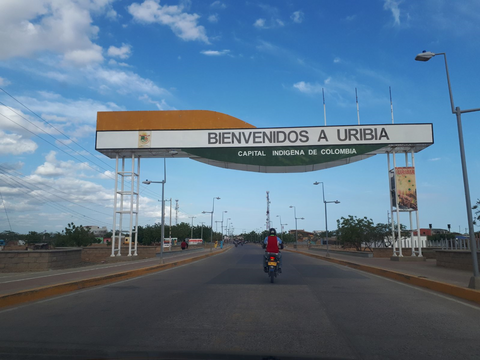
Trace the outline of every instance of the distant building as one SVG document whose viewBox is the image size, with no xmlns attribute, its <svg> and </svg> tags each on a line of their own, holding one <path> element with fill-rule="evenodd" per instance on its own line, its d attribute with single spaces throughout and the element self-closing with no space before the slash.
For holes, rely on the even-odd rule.
<svg viewBox="0 0 480 360">
<path fill-rule="evenodd" d="M 99 228 L 101 227 L 95 226 L 84 226 L 84 227 L 93 233 L 95 237 L 103 237 L 108 231 L 107 227 L 106 226 Z"/>
<path fill-rule="evenodd" d="M 448 234 L 449 232 L 449 231 L 445 229 L 433 228 L 432 229 L 428 228 L 420 228 L 420 235 L 423 236 L 429 236 L 439 234 Z M 413 232 L 414 236 L 417 236 L 417 232 L 415 229 Z"/>
<path fill-rule="evenodd" d="M 304 230 L 299 230 L 301 229 L 297 230 L 298 241 L 309 241 L 314 239 L 315 235 L 313 232 L 308 232 Z M 289 233 L 290 234 L 294 236 L 295 236 L 296 230 L 290 230 Z"/>
</svg>

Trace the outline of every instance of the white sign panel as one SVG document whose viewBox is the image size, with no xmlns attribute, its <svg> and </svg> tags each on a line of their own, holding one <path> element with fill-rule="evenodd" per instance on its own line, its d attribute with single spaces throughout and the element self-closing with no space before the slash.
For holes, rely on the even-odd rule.
<svg viewBox="0 0 480 360">
<path fill-rule="evenodd" d="M 232 148 L 247 147 L 318 146 L 352 145 L 387 144 L 433 144 L 433 133 L 432 124 L 394 124 L 390 125 L 368 125 L 329 127 L 270 128 L 211 130 L 172 130 L 150 131 L 97 131 L 96 150 L 109 149 L 135 149 L 147 147 L 153 149 L 180 148 L 184 149 L 191 148 Z"/>
</svg>

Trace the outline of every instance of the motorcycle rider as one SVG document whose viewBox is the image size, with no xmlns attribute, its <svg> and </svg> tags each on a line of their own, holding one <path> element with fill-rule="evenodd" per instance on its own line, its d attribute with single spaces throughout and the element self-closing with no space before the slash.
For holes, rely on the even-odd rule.
<svg viewBox="0 0 480 360">
<path fill-rule="evenodd" d="M 282 256 L 279 249 L 283 249 L 283 243 L 280 238 L 276 236 L 276 231 L 273 227 L 269 231 L 269 235 L 264 239 L 263 248 L 266 249 L 264 256 L 264 271 L 268 273 L 267 261 L 269 253 L 275 253 L 278 259 L 278 270 L 280 274 L 282 271 Z"/>
</svg>

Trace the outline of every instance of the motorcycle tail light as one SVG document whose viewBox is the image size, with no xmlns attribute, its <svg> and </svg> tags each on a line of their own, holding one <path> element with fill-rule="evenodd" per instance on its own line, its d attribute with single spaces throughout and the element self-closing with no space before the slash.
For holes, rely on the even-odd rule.
<svg viewBox="0 0 480 360">
<path fill-rule="evenodd" d="M 270 257 L 270 260 L 273 261 L 275 260 L 275 257 Z"/>
</svg>

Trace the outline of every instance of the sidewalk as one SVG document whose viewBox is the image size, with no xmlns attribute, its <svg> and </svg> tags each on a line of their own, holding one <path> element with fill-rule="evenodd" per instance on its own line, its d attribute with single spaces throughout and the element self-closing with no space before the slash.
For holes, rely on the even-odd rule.
<svg viewBox="0 0 480 360">
<path fill-rule="evenodd" d="M 107 264 L 101 264 L 87 265 L 75 268 L 37 272 L 11 273 L 0 273 L 0 295 L 10 294 L 42 287 L 54 286 L 60 284 L 100 277 L 128 271 L 141 269 L 162 264 L 159 254 L 155 258 Z M 182 251 L 164 252 L 164 260 L 163 264 L 172 264 L 184 260 L 189 259 L 210 253 L 210 249 L 205 248 Z M 220 249 L 212 249 L 212 253 L 217 253 Z"/>
<path fill-rule="evenodd" d="M 480 303 L 480 290 L 468 288 L 470 279 L 473 275 L 473 272 L 460 270 L 437 267 L 435 260 L 415 261 L 393 261 L 388 258 L 366 258 L 336 253 L 330 253 L 330 257 L 326 257 L 326 251 L 315 249 L 295 249 L 291 248 L 286 251 L 305 255 L 346 266 L 413 285 L 423 287 L 467 300 Z"/>
</svg>

